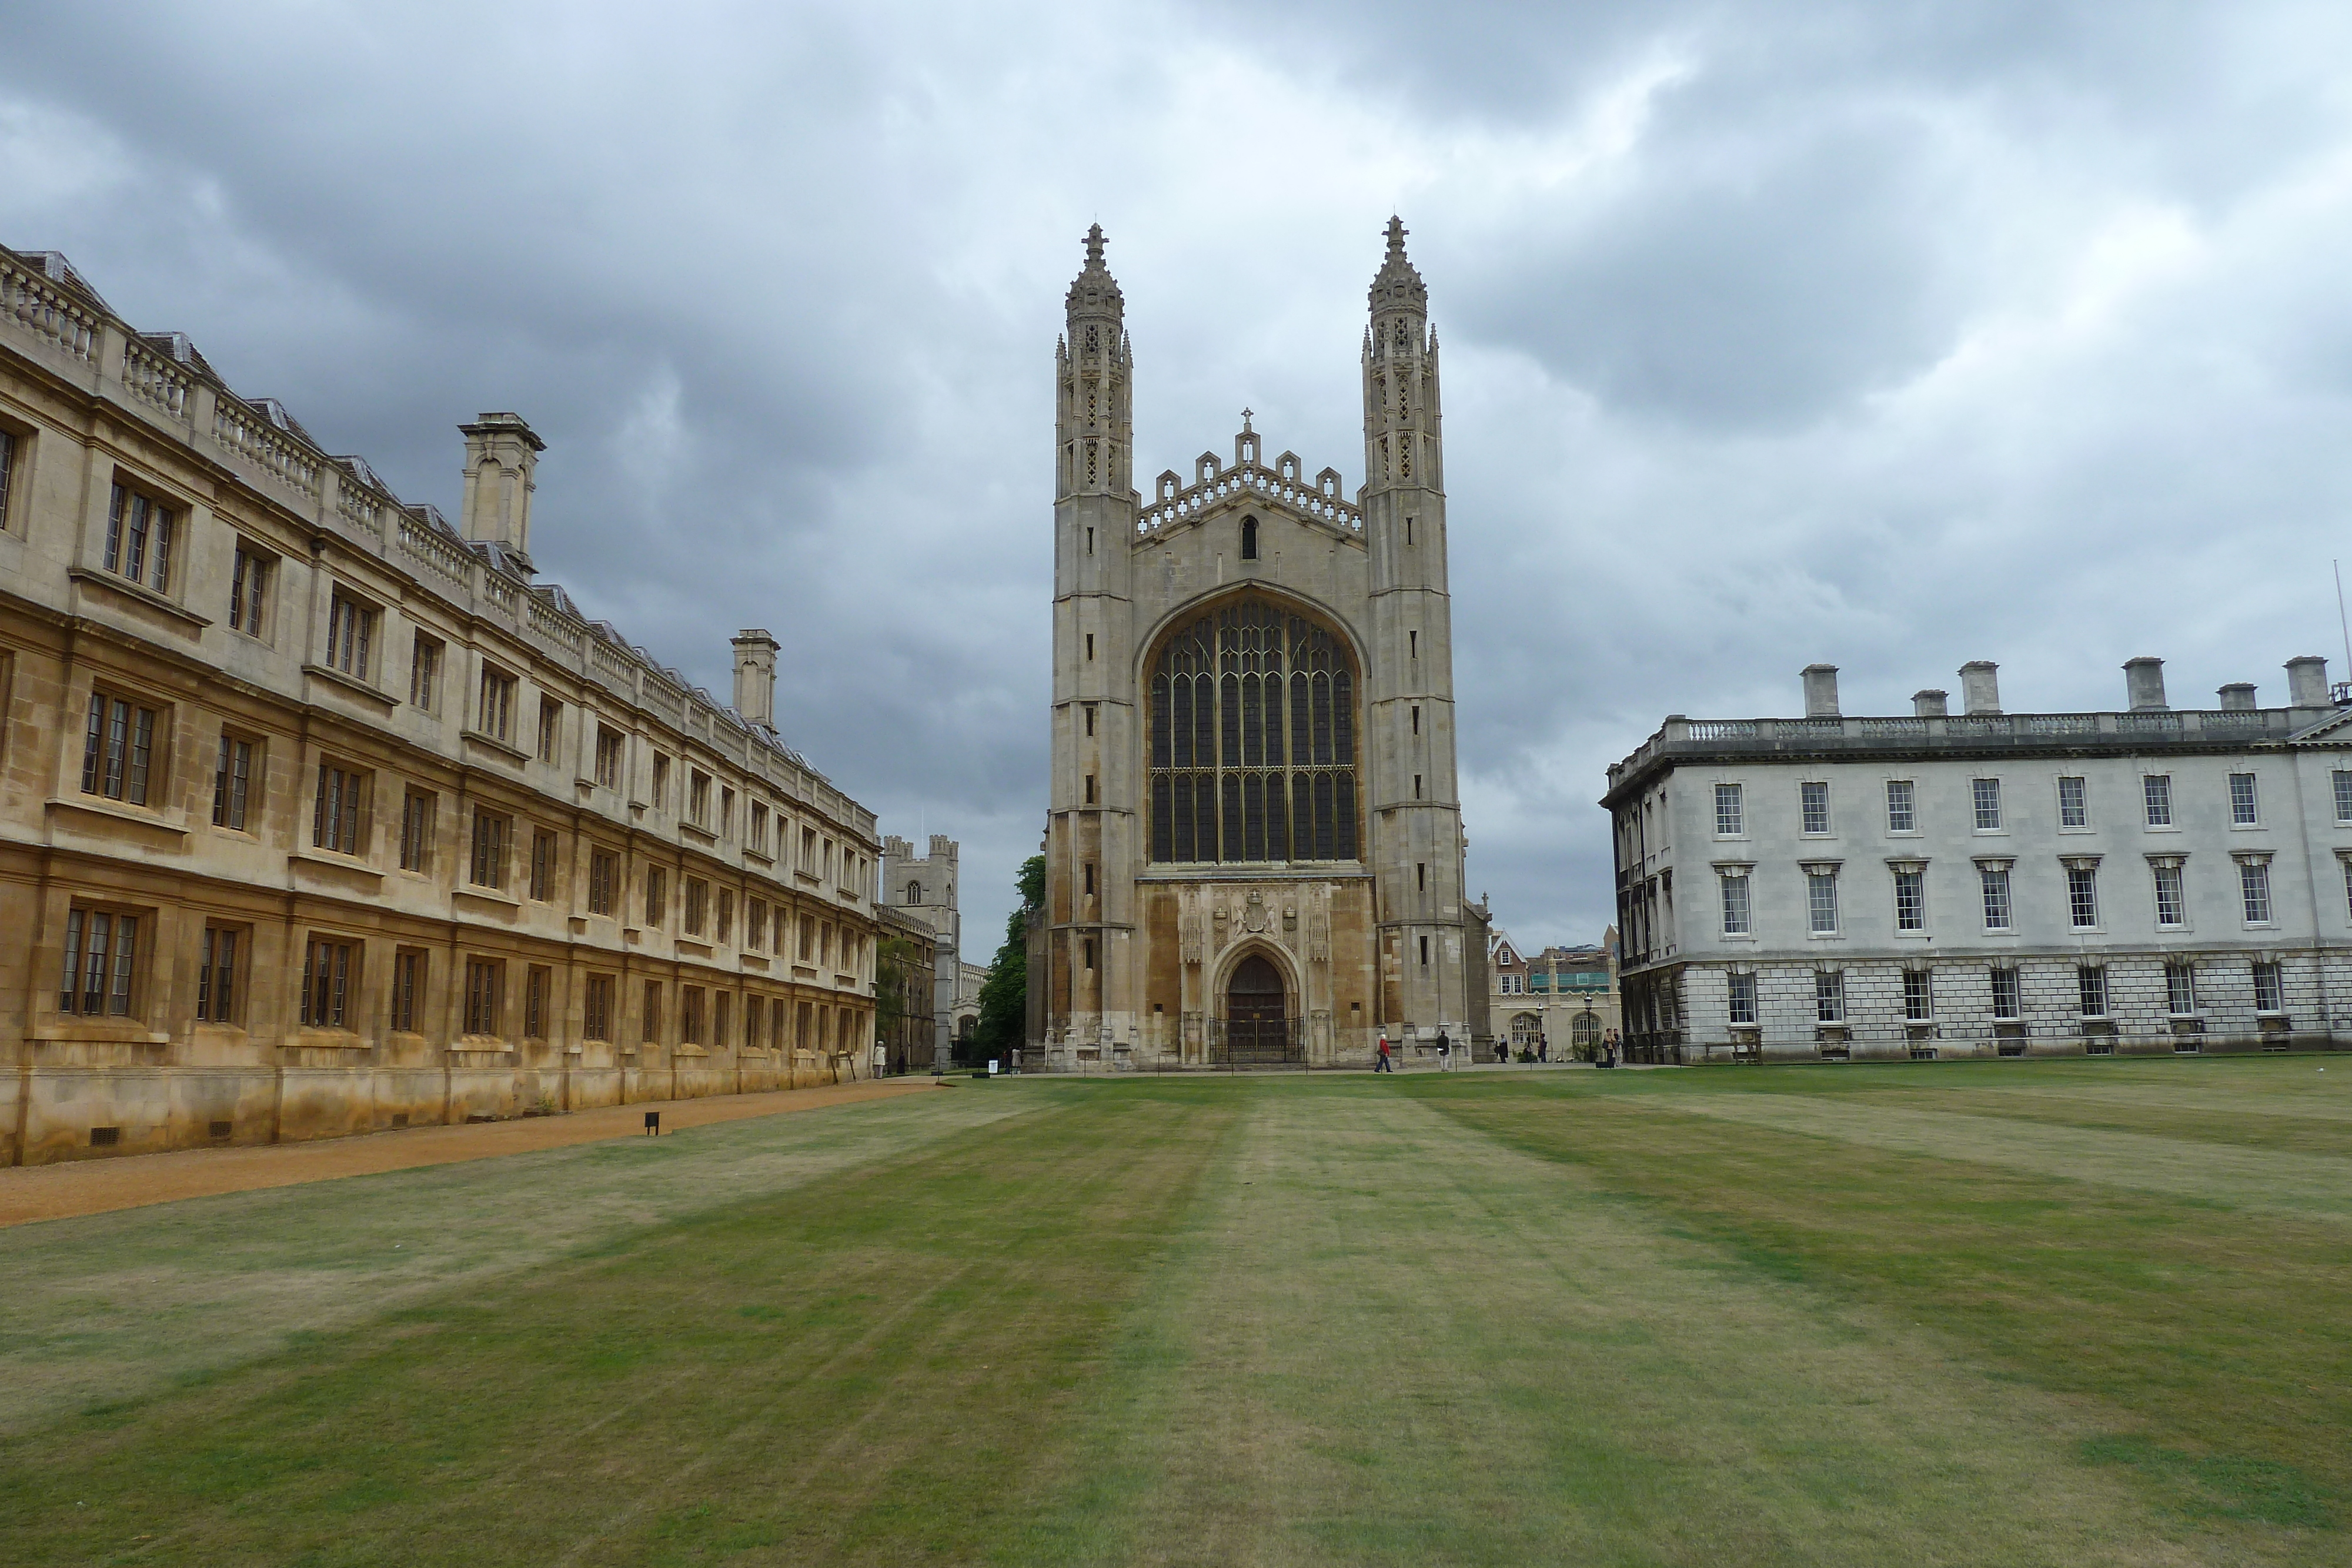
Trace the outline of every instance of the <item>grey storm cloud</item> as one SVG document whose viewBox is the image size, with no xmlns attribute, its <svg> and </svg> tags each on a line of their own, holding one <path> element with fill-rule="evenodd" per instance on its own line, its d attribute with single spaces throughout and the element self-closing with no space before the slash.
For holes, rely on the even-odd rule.
<svg viewBox="0 0 2352 1568">
<path fill-rule="evenodd" d="M 2285 656 L 2340 645 L 2327 572 L 2352 497 L 2340 451 L 2352 409 L 2352 103 L 2340 84 L 2352 19 L 2324 5 L 1457 4 L 1133 5 L 101 5 L 18 8 L 0 55 L 0 242 L 63 251 L 139 326 L 187 331 L 239 391 L 282 398 L 331 450 L 363 454 L 408 499 L 455 502 L 459 420 L 514 407 L 549 437 L 533 545 L 544 572 L 694 678 L 721 689 L 734 627 L 775 628 L 791 737 L 896 831 L 961 836 L 975 948 L 983 950 L 1043 823 L 1052 346 L 1084 226 L 1107 226 L 1137 349 L 1139 471 L 1225 449 L 1246 402 L 1275 448 L 1361 476 L 1356 346 L 1383 220 L 1403 212 L 1444 345 L 1457 676 L 1472 881 L 1522 942 L 1591 938 L 1612 913 L 1602 773 L 1670 713 L 1788 712 L 1802 664 L 1842 664 L 1849 709 L 1890 711 L 1971 657 L 1999 659 L 2011 706 L 2112 706 L 2127 655 L 2168 656 L 2177 693 L 2276 674 Z"/>
</svg>

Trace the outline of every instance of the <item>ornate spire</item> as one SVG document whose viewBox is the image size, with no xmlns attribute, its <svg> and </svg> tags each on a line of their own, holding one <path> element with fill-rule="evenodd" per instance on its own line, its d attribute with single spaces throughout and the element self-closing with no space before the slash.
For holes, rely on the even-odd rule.
<svg viewBox="0 0 2352 1568">
<path fill-rule="evenodd" d="M 1417 270 L 1408 259 L 1404 241 L 1408 232 L 1399 216 L 1392 214 L 1386 230 L 1387 250 L 1384 262 L 1370 290 L 1370 304 L 1374 314 L 1399 308 L 1426 312 L 1426 289 Z"/>
<path fill-rule="evenodd" d="M 1131 350 L 1123 323 L 1123 300 L 1118 285 L 1104 265 L 1105 236 L 1099 224 L 1091 225 L 1085 235 L 1086 263 L 1067 291 L 1066 334 L 1057 354 L 1061 410 L 1057 423 L 1062 452 L 1062 494 L 1088 492 L 1124 496 L 1129 484 Z"/>
<path fill-rule="evenodd" d="M 1090 226 L 1085 237 L 1086 263 L 1070 287 L 1066 302 L 1067 314 L 1074 319 L 1085 314 L 1117 321 L 1122 313 L 1123 301 L 1118 286 L 1108 270 L 1104 259 L 1106 237 L 1098 223 Z"/>
</svg>

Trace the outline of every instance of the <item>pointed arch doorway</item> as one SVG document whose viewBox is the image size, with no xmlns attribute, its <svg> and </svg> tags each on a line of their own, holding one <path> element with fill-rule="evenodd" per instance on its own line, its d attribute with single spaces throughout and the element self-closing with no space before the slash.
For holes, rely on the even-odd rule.
<svg viewBox="0 0 2352 1568">
<path fill-rule="evenodd" d="M 1223 1032 L 1223 1061 L 1233 1065 L 1274 1064 L 1297 1060 L 1297 1041 L 1292 1023 L 1286 988 L 1280 970 L 1262 953 L 1244 956 L 1227 980 Z"/>
</svg>

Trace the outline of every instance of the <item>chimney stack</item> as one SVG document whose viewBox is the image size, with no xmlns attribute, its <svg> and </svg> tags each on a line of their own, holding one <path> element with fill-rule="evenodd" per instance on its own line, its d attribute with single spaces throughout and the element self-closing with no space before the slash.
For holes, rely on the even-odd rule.
<svg viewBox="0 0 2352 1568">
<path fill-rule="evenodd" d="M 776 657 L 780 645 L 765 629 L 745 629 L 731 640 L 734 652 L 734 706 L 748 723 L 773 730 Z"/>
<path fill-rule="evenodd" d="M 467 440 L 461 533 L 468 540 L 493 544 L 527 574 L 533 570 L 529 552 L 529 534 L 536 457 L 546 446 L 520 415 L 512 413 L 482 413 L 474 423 L 459 426 Z"/>
<path fill-rule="evenodd" d="M 2326 707 L 2332 706 L 2326 659 L 2320 656 L 2304 655 L 2288 660 L 2284 666 L 2288 675 L 2290 706 L 2296 707 Z"/>
<path fill-rule="evenodd" d="M 2257 686 L 2252 683 L 2231 683 L 2219 687 L 2217 693 L 2220 709 L 2226 711 L 2253 710 L 2257 707 Z"/>
<path fill-rule="evenodd" d="M 1825 664 L 1815 664 L 1806 667 L 1801 673 L 1807 717 L 1836 717 L 1840 714 L 1837 680 L 1837 666 Z"/>
<path fill-rule="evenodd" d="M 1947 716 L 1948 713 L 1948 694 L 1946 690 L 1930 688 L 1915 692 L 1914 698 L 1915 716 L 1920 717 L 1931 717 Z"/>
<path fill-rule="evenodd" d="M 2155 711 L 2168 709 L 2161 659 L 2151 656 L 2139 656 L 2126 662 L 2123 668 L 2126 674 L 2127 704 L 2131 711 Z"/>
<path fill-rule="evenodd" d="M 1998 664 L 1992 662 L 1972 661 L 1960 667 L 1958 674 L 1961 681 L 1965 713 L 1969 715 L 1998 715 L 2001 712 L 1997 681 Z"/>
</svg>

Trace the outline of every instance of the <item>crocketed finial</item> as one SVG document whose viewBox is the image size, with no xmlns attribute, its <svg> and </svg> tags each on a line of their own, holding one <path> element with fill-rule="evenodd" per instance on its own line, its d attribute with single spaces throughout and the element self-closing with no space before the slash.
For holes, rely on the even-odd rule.
<svg viewBox="0 0 2352 1568">
<path fill-rule="evenodd" d="M 1089 267 L 1098 267 L 1103 265 L 1105 239 L 1101 226 L 1097 223 L 1090 225 L 1086 240 L 1087 258 Z"/>
<path fill-rule="evenodd" d="M 1426 289 L 1406 253 L 1404 241 L 1409 232 L 1398 215 L 1392 214 L 1386 226 L 1386 257 L 1373 282 L 1370 299 L 1374 312 L 1399 308 L 1415 310 L 1425 309 Z"/>
</svg>

